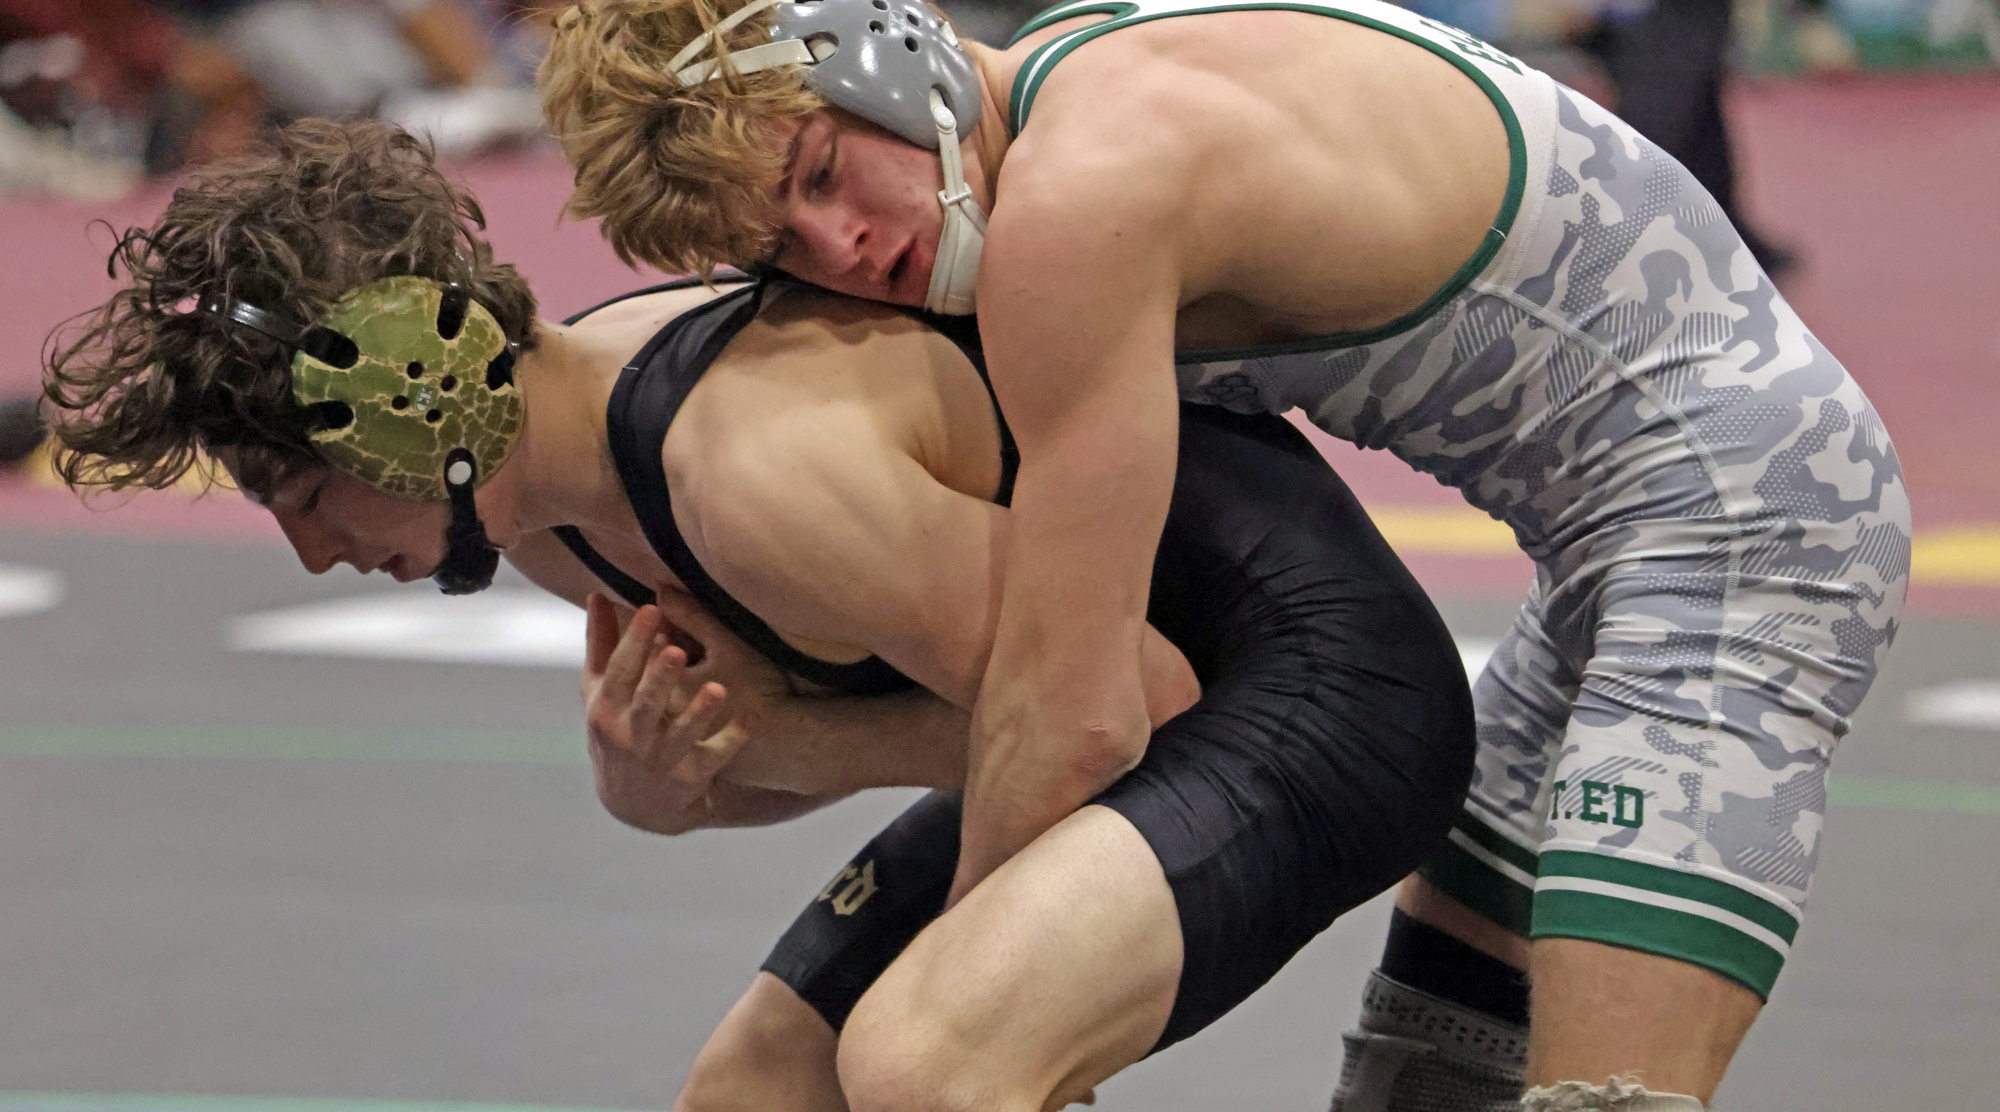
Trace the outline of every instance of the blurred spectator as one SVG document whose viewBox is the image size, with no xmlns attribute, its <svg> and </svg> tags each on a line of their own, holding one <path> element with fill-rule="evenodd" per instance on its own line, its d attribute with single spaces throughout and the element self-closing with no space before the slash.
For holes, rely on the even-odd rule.
<svg viewBox="0 0 2000 1112">
<path fill-rule="evenodd" d="M 22 397 L 0 399 L 0 471 L 17 466 L 27 460 L 46 438 L 46 428 L 40 416 L 37 399 Z"/>
<path fill-rule="evenodd" d="M 500 0 L 417 0 L 0 0 L 0 192 L 24 190 L 84 197 L 112 197 L 129 188 L 142 169 L 157 173 L 245 150 L 266 122 L 308 115 L 380 114 L 433 139 L 443 153 L 458 153 L 542 133 L 539 108 L 524 66 L 498 53 Z"/>
<path fill-rule="evenodd" d="M 444 154 L 474 150 L 496 141 L 539 134 L 541 125 L 537 98 L 495 54 L 491 21 L 476 0 L 152 0 L 225 49 L 259 87 L 270 112 L 282 118 L 378 114 L 432 137 Z"/>
<path fill-rule="evenodd" d="M 1791 251 L 1770 242 L 1746 221 L 1739 204 L 1734 158 L 1722 103 L 1731 40 L 1733 0 L 1652 0 L 1636 6 L 1606 9 L 1580 42 L 1601 63 L 1615 95 L 1614 111 L 1642 134 L 1682 163 L 1714 197 L 1767 273 L 1775 280 L 1796 267 L 1798 260 Z"/>
<path fill-rule="evenodd" d="M 117 196 L 134 180 L 145 149 L 147 108 L 169 78 L 179 41 L 170 24 L 137 0 L 0 0 L 0 189 L 26 189 L 79 197 Z"/>
</svg>

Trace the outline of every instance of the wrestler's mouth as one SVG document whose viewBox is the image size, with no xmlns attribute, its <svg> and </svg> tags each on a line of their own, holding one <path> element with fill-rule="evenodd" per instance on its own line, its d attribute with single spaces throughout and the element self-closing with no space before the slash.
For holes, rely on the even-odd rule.
<svg viewBox="0 0 2000 1112">
<path fill-rule="evenodd" d="M 907 300 L 903 295 L 902 287 L 914 261 L 916 242 L 913 236 L 899 252 L 887 272 L 885 287 L 885 299 L 895 302 L 903 302 Z"/>
<path fill-rule="evenodd" d="M 410 583 L 421 577 L 409 570 L 407 557 L 400 555 L 383 564 L 381 569 L 388 572 L 398 583 Z"/>
</svg>

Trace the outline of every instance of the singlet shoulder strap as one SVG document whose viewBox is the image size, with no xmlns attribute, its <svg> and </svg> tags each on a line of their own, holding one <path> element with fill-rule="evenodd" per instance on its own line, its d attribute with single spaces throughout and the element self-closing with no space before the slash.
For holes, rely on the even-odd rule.
<svg viewBox="0 0 2000 1112">
<path fill-rule="evenodd" d="M 1008 113 L 1011 130 L 1016 134 L 1025 126 L 1034 97 L 1050 70 L 1069 53 L 1085 42 L 1125 25 L 1141 12 L 1140 5 L 1129 0 L 1071 0 L 1044 10 L 1021 27 L 1009 42 L 1009 47 L 1028 36 L 1062 21 L 1088 15 L 1106 15 L 1107 19 L 1058 36 L 1036 49 L 1023 63 L 1017 73 L 1008 101 Z"/>
<path fill-rule="evenodd" d="M 994 391 L 984 358 L 976 318 L 972 317 L 913 312 L 912 315 L 953 342 L 974 367 L 989 395 L 998 428 L 1002 474 L 992 501 L 999 506 L 1010 507 L 1020 462 L 1020 453 Z"/>
<path fill-rule="evenodd" d="M 604 584 L 609 587 L 635 609 L 656 602 L 656 596 L 654 591 L 626 573 L 595 549 L 575 526 L 565 525 L 552 528 L 553 534 Z"/>
<path fill-rule="evenodd" d="M 617 295 L 574 314 L 564 320 L 565 325 L 575 325 L 596 312 L 622 302 L 644 296 L 693 288 L 707 284 L 698 276 L 688 276 Z M 715 285 L 727 285 L 754 281 L 756 277 L 735 268 L 717 268 L 712 280 Z"/>
<path fill-rule="evenodd" d="M 850 695 L 876 694 L 907 688 L 913 683 L 877 656 L 844 665 L 817 659 L 794 647 L 717 583 L 690 550 L 676 523 L 661 453 L 669 427 L 694 386 L 732 339 L 757 316 L 769 284 L 761 283 L 721 296 L 678 317 L 652 339 L 623 372 L 609 402 L 607 427 L 610 450 L 628 499 L 653 549 L 694 597 L 729 629 L 787 672 L 818 685 Z"/>
<path fill-rule="evenodd" d="M 675 521 L 661 453 L 669 427 L 695 385 L 736 335 L 757 317 L 771 282 L 764 282 L 731 292 L 681 314 L 659 331 L 624 369 L 607 408 L 608 443 L 625 492 L 654 551 L 696 598 L 729 629 L 790 674 L 843 694 L 876 694 L 908 688 L 914 683 L 877 656 L 845 665 L 822 661 L 795 648 L 715 582 L 690 550 Z M 576 528 L 564 526 L 553 532 L 596 577 L 635 607 L 654 602 L 654 592 L 599 553 Z M 992 396 L 973 318 L 911 313 L 953 341 L 974 366 Z M 1018 470 L 1019 452 L 994 400 L 1001 441 L 1002 476 L 994 501 L 1008 505 Z M 689 287 L 697 282 L 683 280 L 627 296 Z"/>
<path fill-rule="evenodd" d="M 591 545 L 580 529 L 572 525 L 562 525 L 551 530 L 558 540 L 603 584 L 611 589 L 635 609 L 656 602 L 656 592 L 620 568 Z M 699 277 L 685 277 L 617 295 L 564 318 L 565 325 L 574 325 L 604 308 L 643 296 L 692 288 L 705 284 Z M 718 273 L 717 278 L 724 283 L 748 279 L 732 269 Z"/>
</svg>

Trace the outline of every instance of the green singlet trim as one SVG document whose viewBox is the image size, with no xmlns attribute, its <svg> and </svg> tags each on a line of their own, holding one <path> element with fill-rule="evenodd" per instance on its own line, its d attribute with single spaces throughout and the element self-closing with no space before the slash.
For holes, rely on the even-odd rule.
<svg viewBox="0 0 2000 1112">
<path fill-rule="evenodd" d="M 1595 880 L 1700 904 L 1743 918 L 1775 935 L 1787 944 L 1794 941 L 1799 925 L 1796 915 L 1748 891 L 1712 877 L 1598 854 L 1572 851 L 1553 851 L 1541 854 L 1539 876 L 1543 878 L 1562 876 Z"/>
<path fill-rule="evenodd" d="M 1511 173 L 1501 209 L 1480 248 L 1429 298 L 1417 308 L 1377 328 L 1275 344 L 1176 352 L 1178 363 L 1216 362 L 1365 345 L 1403 332 L 1431 316 L 1460 294 L 1500 251 L 1517 216 L 1525 190 L 1527 159 L 1524 135 L 1518 119 L 1498 87 L 1467 58 L 1452 52 L 1445 44 L 1357 13 L 1303 3 L 1269 2 L 1258 0 L 1147 14 L 1125 0 L 1082 0 L 1047 10 L 1024 26 L 1008 45 L 1057 21 L 1099 13 L 1113 18 L 1055 38 L 1031 54 L 1019 69 L 1009 100 L 1010 127 L 1017 136 L 1025 125 L 1034 99 L 1048 73 L 1076 47 L 1114 30 L 1168 17 L 1242 11 L 1292 11 L 1344 20 L 1387 33 L 1418 45 L 1452 63 L 1480 87 L 1499 114 L 1508 135 Z M 1489 46 L 1490 57 L 1507 58 Z"/>
<path fill-rule="evenodd" d="M 1535 894 L 1532 888 L 1496 871 L 1456 843 L 1447 843 L 1441 851 L 1419 868 L 1418 873 L 1440 891 L 1516 935 L 1527 936 L 1532 926 Z"/>
<path fill-rule="evenodd" d="M 1671 958 L 1708 969 L 1742 984 L 1766 1001 L 1785 960 L 1785 955 L 1742 933 L 1706 917 L 1587 892 L 1549 891 L 1537 894 L 1533 932 L 1535 938 L 1563 937 L 1594 941 Z"/>
</svg>

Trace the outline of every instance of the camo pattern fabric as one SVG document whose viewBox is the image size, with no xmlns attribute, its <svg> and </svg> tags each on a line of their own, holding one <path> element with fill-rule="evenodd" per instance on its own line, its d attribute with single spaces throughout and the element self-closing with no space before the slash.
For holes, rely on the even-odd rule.
<svg viewBox="0 0 2000 1112">
<path fill-rule="evenodd" d="M 293 361 L 293 393 L 303 405 L 342 401 L 352 408 L 352 422 L 316 432 L 312 437 L 334 467 L 396 497 L 432 501 L 449 498 L 443 475 L 447 453 L 462 445 L 472 452 L 477 465 L 477 486 L 492 476 L 511 453 L 522 424 L 523 402 L 510 372 L 495 375 L 489 387 L 489 368 L 509 352 L 505 331 L 486 308 L 473 299 L 456 335 L 447 340 L 437 329 L 445 288 L 431 279 L 405 276 L 380 280 L 345 294 L 317 324 L 352 340 L 361 353 L 353 367 L 339 368 L 301 350 Z"/>
<path fill-rule="evenodd" d="M 1481 749 L 1466 818 L 1450 850 L 1475 877 L 1451 892 L 1517 931 L 1551 934 L 1591 937 L 1704 963 L 1764 993 L 1783 961 L 1817 861 L 1829 759 L 1894 638 L 1907 587 L 1911 536 L 1907 493 L 1889 436 L 1862 391 L 1784 302 L 1707 192 L 1678 164 L 1599 106 L 1532 70 L 1505 72 L 1485 45 L 1465 54 L 1501 88 L 1500 109 L 1520 119 L 1527 192 L 1499 254 L 1444 308 L 1388 336 L 1315 351 L 1236 358 L 1195 357 L 1177 368 L 1183 397 L 1244 412 L 1303 409 L 1320 428 L 1364 447 L 1386 449 L 1509 525 L 1539 568 L 1532 596 L 1475 687 Z"/>
</svg>

